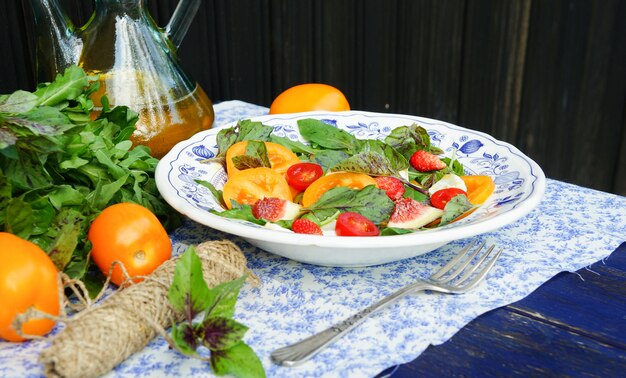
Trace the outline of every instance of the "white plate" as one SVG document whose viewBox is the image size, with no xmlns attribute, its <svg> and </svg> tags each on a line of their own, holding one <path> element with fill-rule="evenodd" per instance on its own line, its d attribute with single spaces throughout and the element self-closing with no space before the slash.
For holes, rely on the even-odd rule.
<svg viewBox="0 0 626 378">
<path fill-rule="evenodd" d="M 433 145 L 442 148 L 449 157 L 456 148 L 457 157 L 469 174 L 482 174 L 492 176 L 496 185 L 495 191 L 483 205 L 468 217 L 443 227 L 409 234 L 379 237 L 348 237 L 305 235 L 267 229 L 248 222 L 227 219 L 210 213 L 208 209 L 222 210 L 208 189 L 195 183 L 196 179 L 207 180 L 220 189 L 227 178 L 221 165 L 199 163 L 203 159 L 214 157 L 217 151 L 216 136 L 219 128 L 201 132 L 175 146 L 159 163 L 156 170 L 156 183 L 161 194 L 172 207 L 196 222 L 243 238 L 261 249 L 301 262 L 319 265 L 345 267 L 377 265 L 427 253 L 453 240 L 465 238 L 491 231 L 515 221 L 535 208 L 542 198 L 545 187 L 545 175 L 539 166 L 513 146 L 483 133 L 467 129 L 444 122 L 416 116 L 350 111 L 346 112 L 314 112 L 260 116 L 252 119 L 274 127 L 275 135 L 299 138 L 297 119 L 314 118 L 328 120 L 361 139 L 384 138 L 393 128 L 417 123 L 428 130 Z"/>
</svg>

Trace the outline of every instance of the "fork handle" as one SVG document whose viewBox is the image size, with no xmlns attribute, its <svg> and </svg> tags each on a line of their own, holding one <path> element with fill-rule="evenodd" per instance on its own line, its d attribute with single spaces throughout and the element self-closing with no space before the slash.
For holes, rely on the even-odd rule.
<svg viewBox="0 0 626 378">
<path fill-rule="evenodd" d="M 372 314 L 406 295 L 428 289 L 429 285 L 422 282 L 417 283 L 404 287 L 399 290 L 325 330 L 288 346 L 275 350 L 271 355 L 272 360 L 276 363 L 283 366 L 296 366 L 306 361 L 346 334 L 360 324 Z"/>
</svg>

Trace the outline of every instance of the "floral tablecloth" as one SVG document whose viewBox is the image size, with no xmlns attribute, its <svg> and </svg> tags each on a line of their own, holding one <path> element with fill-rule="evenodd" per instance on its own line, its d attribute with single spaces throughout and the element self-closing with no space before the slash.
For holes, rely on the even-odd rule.
<svg viewBox="0 0 626 378">
<path fill-rule="evenodd" d="M 430 345 L 443 343 L 474 318 L 490 310 L 520 300 L 560 271 L 575 271 L 607 256 L 626 239 L 626 198 L 548 179 L 544 199 L 536 209 L 520 220 L 495 231 L 481 235 L 479 239 L 504 247 L 505 252 L 486 281 L 468 295 L 454 296 L 423 293 L 406 298 L 371 318 L 362 325 L 308 362 L 295 368 L 280 367 L 272 363 L 269 356 L 273 350 L 322 330 L 412 281 L 427 277 L 470 240 L 459 240 L 422 256 L 380 266 L 361 268 L 328 268 L 297 263 L 260 250 L 242 240 L 213 230 L 189 220 L 171 235 L 176 253 L 181 253 L 188 245 L 216 239 L 231 239 L 241 247 L 249 261 L 249 266 L 263 280 L 259 288 L 245 286 L 238 301 L 235 318 L 251 328 L 244 339 L 259 355 L 269 377 L 371 377 L 389 366 L 413 360 Z M 110 376 L 146 377 L 211 375 L 210 367 L 205 363 L 184 357 L 169 348 L 163 338 L 157 338 L 111 372 Z M 48 341 L 33 341 L 21 344 L 0 343 L 0 377 L 42 376 L 43 372 L 37 361 L 38 353 L 48 345 Z M 268 113 L 266 108 L 238 101 L 230 101 L 215 105 L 217 127 L 236 120 Z"/>
</svg>

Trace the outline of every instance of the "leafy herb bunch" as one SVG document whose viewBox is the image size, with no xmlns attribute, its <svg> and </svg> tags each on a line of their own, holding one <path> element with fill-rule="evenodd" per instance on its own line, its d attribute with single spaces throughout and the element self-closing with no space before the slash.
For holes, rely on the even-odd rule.
<svg viewBox="0 0 626 378">
<path fill-rule="evenodd" d="M 143 205 L 156 214 L 167 227 L 175 226 L 177 220 L 157 191 L 154 174 L 158 160 L 152 157 L 148 148 L 141 146 L 133 147 L 129 139 L 139 115 L 125 106 L 109 108 L 107 100 L 103 97 L 103 108 L 98 118 L 92 121 L 93 102 L 88 97 L 98 89 L 97 77 L 88 76 L 80 67 L 72 66 L 50 83 L 41 83 L 34 92 L 19 90 L 11 94 L 0 95 L 0 231 L 7 231 L 34 242 L 48 253 L 58 268 L 74 278 L 84 278 L 88 270 L 90 246 L 86 236 L 91 221 L 104 208 L 117 202 L 133 202 Z"/>
<path fill-rule="evenodd" d="M 183 354 L 204 360 L 209 360 L 214 373 L 218 375 L 231 374 L 240 377 L 265 377 L 265 371 L 257 355 L 243 340 L 243 336 L 248 331 L 248 327 L 234 320 L 235 305 L 241 288 L 246 279 L 245 275 L 232 281 L 226 282 L 209 289 L 203 277 L 201 260 L 197 255 L 194 247 L 189 247 L 176 264 L 173 281 L 169 291 L 169 302 L 176 311 L 185 314 L 185 321 L 172 325 L 171 336 L 174 346 Z M 202 356 L 202 347 L 209 352 L 208 358 Z M 201 315 L 201 319 L 198 323 L 195 319 Z"/>
</svg>

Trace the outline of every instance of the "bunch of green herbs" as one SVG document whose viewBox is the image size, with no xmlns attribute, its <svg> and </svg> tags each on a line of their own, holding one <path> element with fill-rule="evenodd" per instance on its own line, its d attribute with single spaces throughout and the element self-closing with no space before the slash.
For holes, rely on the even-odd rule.
<svg viewBox="0 0 626 378">
<path fill-rule="evenodd" d="M 40 83 L 34 92 L 19 90 L 11 94 L 0 95 L 0 231 L 9 232 L 35 243 L 48 253 L 57 267 L 73 278 L 84 279 L 90 270 L 89 256 L 91 247 L 87 239 L 88 228 L 92 220 L 107 206 L 121 202 L 132 202 L 145 206 L 159 217 L 166 228 L 170 229 L 178 224 L 179 218 L 163 200 L 157 191 L 154 174 L 158 160 L 152 157 L 148 148 L 141 146 L 133 147 L 129 138 L 134 131 L 138 115 L 126 106 L 109 107 L 106 97 L 102 98 L 103 108 L 97 119 L 92 120 L 91 116 L 94 106 L 89 96 L 99 88 L 97 77 L 88 76 L 80 67 L 72 66 L 50 83 Z"/>
</svg>

